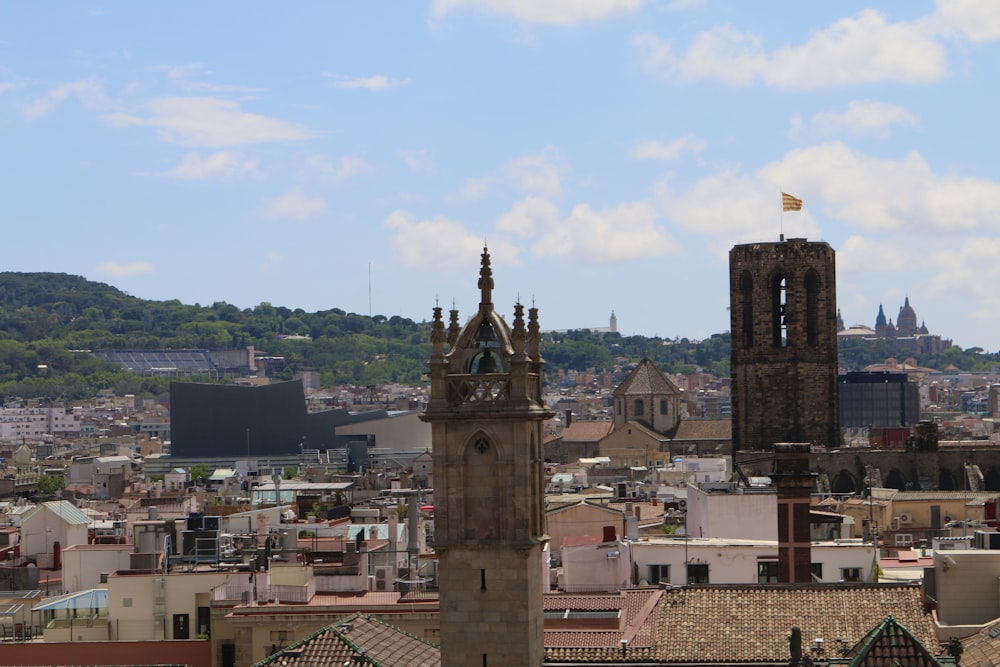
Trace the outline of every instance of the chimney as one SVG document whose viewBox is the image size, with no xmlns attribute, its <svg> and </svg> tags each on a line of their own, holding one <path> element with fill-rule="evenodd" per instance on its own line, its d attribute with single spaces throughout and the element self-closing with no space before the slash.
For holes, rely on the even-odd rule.
<svg viewBox="0 0 1000 667">
<path fill-rule="evenodd" d="M 572 422 L 572 414 L 573 414 L 571 409 L 565 409 L 565 419 L 564 428 L 570 426 Z"/>
<path fill-rule="evenodd" d="M 807 583 L 812 582 L 810 524 L 810 495 L 813 489 L 816 474 L 810 471 L 810 443 L 774 443 L 775 467 L 772 475 L 777 491 L 778 548 L 779 552 L 778 581 L 784 583 Z"/>
</svg>

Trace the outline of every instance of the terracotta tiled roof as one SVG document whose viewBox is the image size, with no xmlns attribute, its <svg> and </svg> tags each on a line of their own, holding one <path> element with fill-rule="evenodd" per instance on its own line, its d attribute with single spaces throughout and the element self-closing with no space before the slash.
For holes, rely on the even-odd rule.
<svg viewBox="0 0 1000 667">
<path fill-rule="evenodd" d="M 648 358 L 644 358 L 637 366 L 613 392 L 613 396 L 644 395 L 660 395 L 667 394 L 680 395 L 680 391 Z"/>
<path fill-rule="evenodd" d="M 440 651 L 438 647 L 368 615 L 357 613 L 333 625 L 328 626 L 258 663 L 255 667 L 267 665 L 286 665 L 294 667 L 353 664 L 355 656 L 363 655 L 367 660 L 362 664 L 375 664 L 387 667 L 440 667 Z"/>
<path fill-rule="evenodd" d="M 962 640 L 963 651 L 960 663 L 963 667 L 993 667 L 1000 664 L 1000 622 L 993 622 L 986 626 L 981 631 Z M 947 631 L 947 627 L 942 630 Z"/>
<path fill-rule="evenodd" d="M 597 442 L 607 435 L 613 429 L 614 423 L 610 421 L 575 421 L 563 430 L 562 437 L 563 442 Z"/>
<path fill-rule="evenodd" d="M 557 647 L 546 642 L 550 662 L 577 662 L 719 663 L 723 664 L 786 663 L 790 657 L 788 637 L 792 627 L 799 627 L 806 641 L 822 638 L 826 647 L 837 647 L 844 638 L 847 646 L 855 646 L 890 614 L 932 653 L 937 653 L 938 644 L 932 619 L 925 613 L 919 584 L 817 584 L 812 585 L 741 585 L 694 586 L 664 591 L 655 611 L 656 637 L 652 645 L 630 644 L 623 656 L 619 647 Z"/>
<path fill-rule="evenodd" d="M 680 420 L 674 436 L 673 440 L 732 440 L 732 423 L 730 419 L 720 419 L 718 420 Z"/>
<path fill-rule="evenodd" d="M 620 656 L 621 640 L 625 641 L 635 651 L 650 655 L 656 644 L 656 606 L 663 594 L 662 590 L 654 588 L 628 589 L 614 595 L 606 594 L 584 595 L 545 595 L 544 607 L 547 612 L 568 609 L 575 611 L 622 611 L 618 630 L 592 629 L 571 629 L 545 630 L 545 644 L 547 660 L 556 662 L 575 659 L 575 655 L 585 655 L 588 660 L 601 659 L 601 656 Z"/>
</svg>

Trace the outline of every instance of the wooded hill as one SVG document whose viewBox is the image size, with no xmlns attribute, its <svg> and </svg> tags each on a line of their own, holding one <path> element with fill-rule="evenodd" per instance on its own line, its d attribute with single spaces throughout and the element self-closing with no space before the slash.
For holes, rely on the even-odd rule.
<svg viewBox="0 0 1000 667">
<path fill-rule="evenodd" d="M 93 396 L 99 388 L 146 395 L 165 392 L 169 381 L 135 376 L 81 351 L 108 349 L 189 349 L 222 350 L 250 346 L 287 360 L 281 376 L 289 378 L 302 367 L 319 370 L 324 387 L 346 384 L 420 383 L 430 354 L 429 323 L 396 316 L 365 316 L 334 309 L 310 313 L 265 303 L 244 310 L 222 301 L 207 306 L 138 299 L 109 285 L 66 274 L 4 272 L 0 274 L 0 396 L 68 401 Z M 701 341 L 653 338 L 578 330 L 545 334 L 543 352 L 550 373 L 561 370 L 608 369 L 649 357 L 662 370 L 675 373 L 689 372 L 697 366 L 720 377 L 729 375 L 729 333 L 720 333 Z M 963 370 L 987 370 L 1000 360 L 1000 355 L 954 347 L 930 359 L 914 355 L 920 364 L 940 369 L 952 364 Z M 852 341 L 841 348 L 842 365 L 854 371 L 891 356 L 876 344 Z M 281 335 L 309 336 L 309 340 L 280 339 Z"/>
</svg>

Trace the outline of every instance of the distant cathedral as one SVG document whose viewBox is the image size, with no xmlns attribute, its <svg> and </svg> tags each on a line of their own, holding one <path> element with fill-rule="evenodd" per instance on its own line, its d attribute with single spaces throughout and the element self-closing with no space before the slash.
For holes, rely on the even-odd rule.
<svg viewBox="0 0 1000 667">
<path fill-rule="evenodd" d="M 860 338 L 864 340 L 876 340 L 889 342 L 895 350 L 907 350 L 919 354 L 936 354 L 952 345 L 952 341 L 930 333 L 925 323 L 921 322 L 918 327 L 917 315 L 906 296 L 894 323 L 892 318 L 887 318 L 882 305 L 880 303 L 874 329 L 861 325 L 856 325 L 849 328 L 845 327 L 839 311 L 837 315 L 838 337 L 842 339 L 851 338 Z"/>
</svg>

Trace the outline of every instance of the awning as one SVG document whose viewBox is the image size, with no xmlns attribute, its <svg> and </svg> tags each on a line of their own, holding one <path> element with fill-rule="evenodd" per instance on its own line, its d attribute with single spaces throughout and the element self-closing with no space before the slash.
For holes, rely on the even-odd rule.
<svg viewBox="0 0 1000 667">
<path fill-rule="evenodd" d="M 34 607 L 33 611 L 49 611 L 71 609 L 106 609 L 108 605 L 107 599 L 108 593 L 106 589 L 93 589 L 56 597 L 44 603 Z"/>
</svg>

